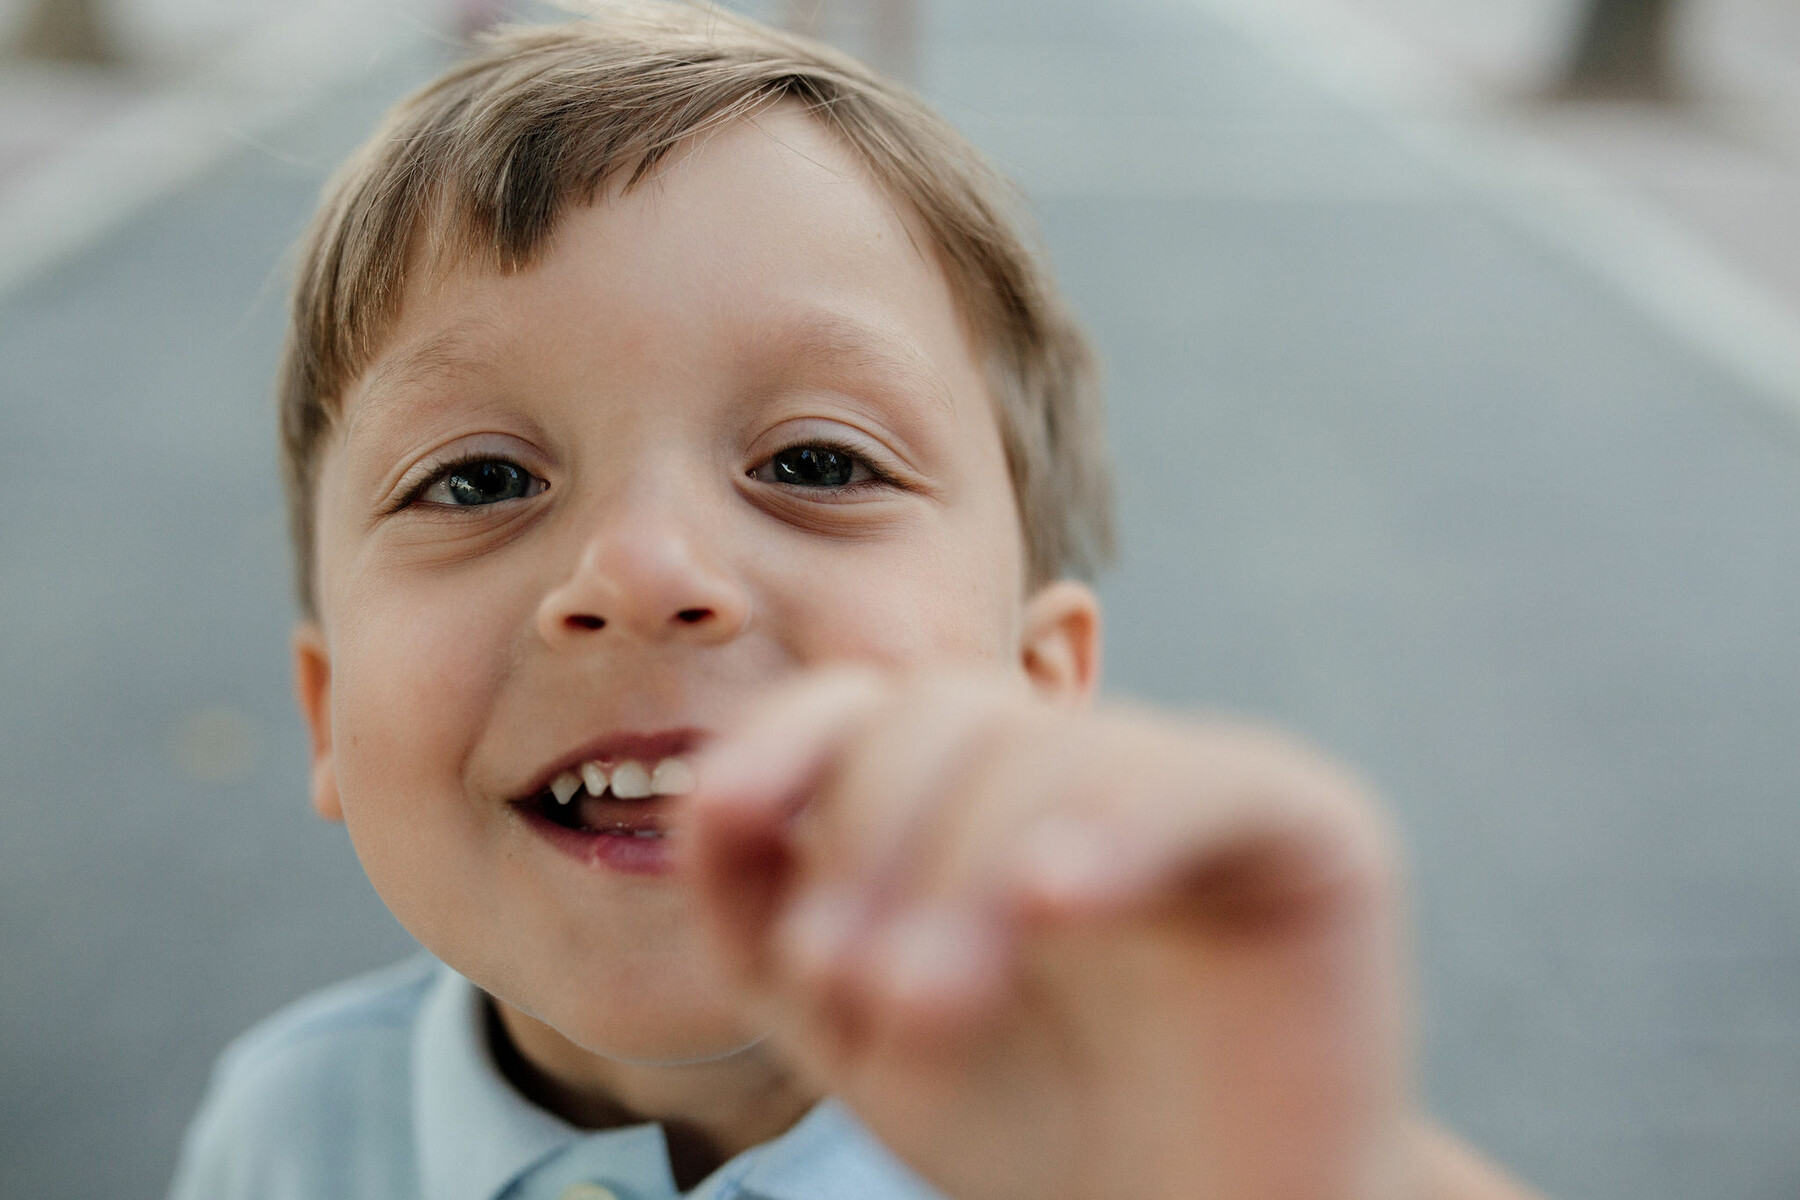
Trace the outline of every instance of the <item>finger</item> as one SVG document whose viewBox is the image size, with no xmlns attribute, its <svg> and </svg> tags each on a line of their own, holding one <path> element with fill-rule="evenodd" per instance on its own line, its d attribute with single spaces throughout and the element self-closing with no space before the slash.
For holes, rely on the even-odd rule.
<svg viewBox="0 0 1800 1200">
<path fill-rule="evenodd" d="M 790 804 L 822 770 L 839 743 L 877 708 L 891 685 L 876 671 L 858 667 L 834 667 L 807 674 L 764 695 L 739 723 L 702 754 L 697 764 L 698 788 L 691 806 L 698 814 L 721 806 L 775 812 Z"/>
<path fill-rule="evenodd" d="M 1011 980 L 1015 949 L 1009 930 L 990 904 L 914 904 L 899 912 L 883 926 L 871 958 L 870 981 L 866 988 L 869 1023 L 886 1041 L 922 1047 L 940 1047 L 962 1041 L 1003 1005 Z"/>
<path fill-rule="evenodd" d="M 910 911 L 882 931 L 877 957 L 889 970 L 878 987 L 845 988 L 839 970 L 844 960 L 832 954 L 821 974 L 802 965 L 812 956 L 805 944 L 812 938 L 829 947 L 846 936 L 843 907 L 833 905 L 827 889 L 797 902 L 781 926 L 790 956 L 772 993 L 789 1051 L 798 1053 L 816 1075 L 839 1086 L 859 1064 L 902 1057 L 917 1064 L 922 1056 L 954 1055 L 978 1040 L 988 1018 L 1000 1010 L 1005 991 L 999 965 L 1012 958 L 995 925 L 968 921 L 966 913 Z"/>
<path fill-rule="evenodd" d="M 991 902 L 1003 891 L 1004 872 L 1015 852 L 1021 830 L 1032 828 L 1045 813 L 1093 802 L 1082 768 L 1091 736 L 1088 722 L 1040 704 L 1007 709 L 989 721 L 979 742 L 971 746 L 960 771 L 941 791 L 940 803 L 946 815 L 942 846 L 915 887 L 922 900 L 945 905 L 982 899 Z"/>
<path fill-rule="evenodd" d="M 740 982 L 759 983 L 769 976 L 767 932 L 784 903 L 794 875 L 794 854 L 782 824 L 762 810 L 717 804 L 703 812 L 689 811 L 685 837 L 680 843 L 700 922 L 726 967 Z"/>
<path fill-rule="evenodd" d="M 868 953 L 868 992 L 894 1036 L 940 1045 L 976 1027 L 1005 1000 L 1016 970 L 1018 942 L 999 867 L 1006 865 L 1020 827 L 1029 826 L 1039 806 L 1054 802 L 1067 771 L 1064 755 L 1075 749 L 1068 737 L 1077 723 L 1038 704 L 1003 703 L 972 726 L 953 771 L 933 790 L 934 829 L 915 837 L 915 860 L 889 884 L 886 909 Z"/>
<path fill-rule="evenodd" d="M 1037 709 L 1009 683 L 984 676 L 936 677 L 908 687 L 848 746 L 809 822 L 816 822 L 818 874 L 843 910 L 825 921 L 808 912 L 788 944 L 792 969 L 812 987 L 835 991 L 843 1003 L 893 1010 L 925 1022 L 975 1011 L 997 995 L 1007 962 L 994 877 L 956 871 L 978 829 L 996 824 L 995 810 L 1019 802 L 1018 793 L 991 789 L 984 781 Z M 945 886 L 955 876 L 964 886 Z"/>
<path fill-rule="evenodd" d="M 957 835 L 957 799 L 966 792 L 965 784 L 1003 733 L 1019 697 L 1009 681 L 967 672 L 912 679 L 894 691 L 858 730 L 843 741 L 828 779 L 822 779 L 816 823 L 821 874 L 850 886 L 874 904 L 915 891 L 933 860 Z"/>
<path fill-rule="evenodd" d="M 824 671 L 777 691 L 698 763 L 700 786 L 688 803 L 688 856 L 702 917 L 731 968 L 746 982 L 792 990 L 816 1010 L 851 1010 L 865 1000 L 867 952 L 883 940 L 875 922 L 889 894 L 905 890 L 908 865 L 928 842 L 936 800 L 957 773 L 955 761 L 982 726 L 980 714 L 1002 689 L 981 675 L 918 681 L 902 689 L 869 671 Z"/>
<path fill-rule="evenodd" d="M 1244 727 L 1183 727 L 1137 720 L 1111 723 L 1079 768 L 1071 788 L 1098 801 L 1052 808 L 1020 836 L 1008 874 L 1014 901 L 1030 916 L 1050 920 L 1103 915 L 1175 902 L 1204 907 L 1215 917 L 1243 920 L 1266 918 L 1334 894 L 1379 894 L 1391 878 L 1393 857 L 1388 832 L 1360 786 L 1315 754 L 1280 736 Z"/>
<path fill-rule="evenodd" d="M 685 807 L 685 864 L 702 922 L 728 967 L 744 982 L 762 982 L 770 970 L 768 939 L 771 925 L 787 902 L 799 862 L 788 823 L 810 784 L 824 769 L 835 747 L 877 702 L 884 686 L 878 677 L 866 671 L 836 670 L 814 674 L 775 691 L 737 728 L 705 753 L 697 767 L 699 786 Z"/>
<path fill-rule="evenodd" d="M 987 1020 L 1016 998 L 1025 931 L 1007 891 L 1007 870 L 1017 853 L 1020 830 L 1034 828 L 1045 812 L 1090 802 L 1089 783 L 1075 767 L 1089 756 L 1092 722 L 1046 705 L 1032 703 L 1003 706 L 968 752 L 954 780 L 939 792 L 944 825 L 937 848 L 894 909 L 870 957 L 879 1019 L 889 1038 L 931 1054 L 980 1038 Z"/>
</svg>

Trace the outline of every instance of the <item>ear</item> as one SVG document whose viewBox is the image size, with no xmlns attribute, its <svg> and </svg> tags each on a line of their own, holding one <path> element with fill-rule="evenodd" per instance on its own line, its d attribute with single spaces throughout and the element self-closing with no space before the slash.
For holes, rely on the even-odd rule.
<svg viewBox="0 0 1800 1200">
<path fill-rule="evenodd" d="M 1045 698 L 1078 707 L 1090 702 L 1097 688 L 1101 663 L 1101 617 L 1099 599 L 1088 585 L 1072 580 L 1059 580 L 1044 586 L 1029 599 L 1025 608 L 1020 647 L 1021 664 L 1030 682 Z"/>
<path fill-rule="evenodd" d="M 322 630 L 316 622 L 304 621 L 296 627 L 292 639 L 297 701 L 309 731 L 311 802 L 316 812 L 324 819 L 339 822 L 344 820 L 333 760 L 330 695 L 331 673 L 328 645 Z"/>
</svg>

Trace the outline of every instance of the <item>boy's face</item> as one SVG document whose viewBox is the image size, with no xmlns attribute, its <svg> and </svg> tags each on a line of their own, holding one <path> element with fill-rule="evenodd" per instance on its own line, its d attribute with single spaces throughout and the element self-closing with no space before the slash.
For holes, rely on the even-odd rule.
<svg viewBox="0 0 1800 1200">
<path fill-rule="evenodd" d="M 322 457 L 317 504 L 320 623 L 296 638 L 302 701 L 314 734 L 314 803 L 345 821 L 376 889 L 418 940 L 481 986 L 592 1052 L 659 1061 L 719 1054 L 752 1035 L 709 969 L 672 866 L 674 799 L 559 809 L 544 791 L 563 768 L 689 750 L 750 696 L 795 669 L 846 659 L 894 665 L 977 659 L 1024 671 L 1044 687 L 1076 696 L 1092 686 L 1096 651 L 1091 597 L 1065 584 L 1026 598 L 1020 524 L 999 432 L 975 350 L 923 236 L 868 179 L 850 152 L 799 110 L 781 107 L 697 141 L 632 193 L 568 213 L 536 266 L 509 276 L 470 267 L 413 287 L 387 344 L 345 398 L 344 421 Z"/>
</svg>

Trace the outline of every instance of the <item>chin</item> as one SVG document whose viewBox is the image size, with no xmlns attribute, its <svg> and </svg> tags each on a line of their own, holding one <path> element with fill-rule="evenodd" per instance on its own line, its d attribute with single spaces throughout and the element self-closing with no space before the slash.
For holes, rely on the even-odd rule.
<svg viewBox="0 0 1800 1200">
<path fill-rule="evenodd" d="M 486 991 L 546 1025 L 575 1046 L 594 1055 L 617 1061 L 670 1063 L 714 1060 L 757 1042 L 760 1031 L 747 1020 L 740 997 L 710 970 L 688 931 L 670 928 L 652 942 L 657 950 L 616 940 L 607 945 L 558 945 L 554 952 L 545 946 L 527 962 L 493 963 L 498 969 L 469 977 Z"/>
<path fill-rule="evenodd" d="M 734 1006 L 697 1001 L 693 990 L 682 996 L 613 995 L 595 1003 L 591 994 L 584 997 L 563 993 L 543 1006 L 514 1005 L 528 1011 L 582 1050 L 608 1060 L 645 1065 L 686 1065 L 725 1059 L 760 1042 L 760 1031 L 751 1028 Z"/>
<path fill-rule="evenodd" d="M 612 1062 L 636 1066 L 686 1067 L 721 1062 L 752 1050 L 761 1044 L 765 1035 L 751 1032 L 739 1027 L 728 1030 L 716 1029 L 689 1032 L 687 1036 L 675 1036 L 665 1029 L 642 1039 L 627 1039 L 608 1037 L 603 1040 L 571 1040 L 589 1053 Z"/>
</svg>

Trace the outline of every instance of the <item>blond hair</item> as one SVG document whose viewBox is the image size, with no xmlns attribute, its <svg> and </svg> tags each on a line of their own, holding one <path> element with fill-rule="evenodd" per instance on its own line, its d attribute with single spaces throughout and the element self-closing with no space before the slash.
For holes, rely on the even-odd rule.
<svg viewBox="0 0 1800 1200">
<path fill-rule="evenodd" d="M 559 25 L 503 28 L 487 36 L 475 55 L 399 104 L 327 186 L 320 210 L 300 247 L 291 324 L 277 382 L 281 437 L 300 604 L 314 615 L 314 503 L 320 454 L 347 387 L 367 368 L 397 318 L 410 271 L 434 262 L 476 261 L 509 271 L 531 266 L 565 209 L 641 183 L 681 141 L 782 100 L 797 101 L 852 148 L 881 187 L 916 214 L 932 242 L 984 359 L 1022 522 L 1030 584 L 1095 572 L 1112 553 L 1111 495 L 1095 358 L 1026 234 L 1016 192 L 967 141 L 911 93 L 824 45 L 696 4 L 633 0 L 599 4 L 588 16 Z"/>
</svg>

